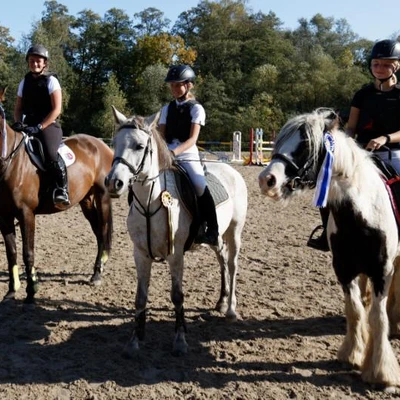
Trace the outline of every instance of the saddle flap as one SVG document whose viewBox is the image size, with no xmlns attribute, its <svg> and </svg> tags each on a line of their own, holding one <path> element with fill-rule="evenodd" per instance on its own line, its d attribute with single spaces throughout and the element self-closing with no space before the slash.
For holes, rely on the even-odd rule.
<svg viewBox="0 0 400 400">
<path fill-rule="evenodd" d="M 27 152 L 32 163 L 40 170 L 45 171 L 45 159 L 44 155 L 43 146 L 39 139 L 35 137 L 25 136 L 25 148 Z M 66 166 L 67 167 L 71 165 L 76 161 L 76 157 L 73 151 L 63 142 L 61 142 L 59 147 L 58 152 L 63 159 Z"/>
</svg>

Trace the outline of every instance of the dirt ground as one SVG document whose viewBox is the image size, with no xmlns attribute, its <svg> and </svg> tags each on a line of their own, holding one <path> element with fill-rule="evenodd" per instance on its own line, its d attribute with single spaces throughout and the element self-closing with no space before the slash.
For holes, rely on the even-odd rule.
<svg viewBox="0 0 400 400">
<path fill-rule="evenodd" d="M 185 357 L 177 358 L 171 354 L 174 326 L 172 305 L 169 299 L 170 278 L 167 266 L 162 263 L 154 263 L 149 295 L 149 307 L 146 343 L 135 360 L 122 357 L 122 350 L 130 336 L 133 324 L 133 303 L 136 285 L 136 274 L 132 254 L 133 246 L 128 236 L 125 222 L 128 211 L 126 198 L 114 199 L 114 245 L 101 288 L 88 285 L 95 257 L 95 240 L 78 206 L 59 215 L 37 217 L 36 266 L 40 274 L 41 284 L 35 312 L 23 312 L 21 303 L 25 295 L 25 279 L 14 303 L 0 306 L 0 399 L 14 400 L 199 399 L 400 399 L 400 395 L 378 392 L 362 382 L 358 372 L 336 361 L 336 353 L 344 334 L 343 295 L 332 270 L 330 255 L 305 247 L 306 240 L 313 227 L 319 223 L 318 210 L 311 206 L 311 193 L 298 199 L 285 209 L 262 196 L 259 191 L 257 177 L 262 168 L 238 166 L 248 185 L 249 197 L 248 217 L 244 231 L 237 286 L 239 321 L 229 324 L 213 309 L 218 298 L 219 286 L 219 271 L 215 257 L 206 247 L 187 254 L 184 282 L 189 351 Z M 0 254 L 0 298 L 6 293 L 8 278 L 4 248 Z M 400 356 L 400 342 L 394 338 L 392 345 Z"/>
</svg>

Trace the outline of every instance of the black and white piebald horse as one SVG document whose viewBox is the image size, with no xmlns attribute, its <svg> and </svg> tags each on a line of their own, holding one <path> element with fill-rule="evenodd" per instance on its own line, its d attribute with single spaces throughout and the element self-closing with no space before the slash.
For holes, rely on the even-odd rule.
<svg viewBox="0 0 400 400">
<path fill-rule="evenodd" d="M 318 206 L 326 205 L 330 211 L 327 232 L 334 270 L 344 292 L 347 327 L 346 335 L 338 353 L 338 358 L 360 368 L 364 381 L 382 386 L 387 389 L 400 385 L 400 368 L 389 341 L 389 319 L 392 332 L 398 332 L 399 310 L 397 300 L 400 294 L 397 270 L 399 250 L 399 234 L 388 191 L 382 176 L 371 158 L 371 154 L 358 146 L 356 142 L 339 129 L 337 116 L 331 109 L 318 109 L 313 112 L 294 117 L 285 124 L 277 138 L 270 164 L 259 174 L 259 183 L 262 193 L 275 200 L 288 201 L 295 194 L 316 187 L 314 204 Z M 372 288 L 370 307 L 364 307 L 359 284 L 361 275 L 369 278 Z"/>
</svg>

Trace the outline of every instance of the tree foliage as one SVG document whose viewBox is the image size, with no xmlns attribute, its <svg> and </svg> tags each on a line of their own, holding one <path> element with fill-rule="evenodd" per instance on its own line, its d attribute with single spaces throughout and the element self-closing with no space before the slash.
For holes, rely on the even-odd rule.
<svg viewBox="0 0 400 400">
<path fill-rule="evenodd" d="M 158 111 L 170 98 L 169 90 L 163 80 L 170 64 L 186 63 L 192 66 L 197 74 L 195 93 L 206 109 L 206 125 L 202 130 L 202 139 L 230 140 L 233 131 L 240 130 L 246 135 L 252 127 L 262 127 L 267 134 L 278 130 L 289 116 L 323 106 L 346 110 L 355 91 L 369 80 L 368 56 L 373 42 L 357 37 L 346 20 L 325 17 L 318 13 L 309 19 L 299 17 L 298 26 L 294 31 L 282 28 L 283 23 L 272 11 L 267 14 L 251 12 L 245 0 L 200 1 L 197 6 L 182 12 L 171 28 L 171 23 L 160 10 L 150 7 L 134 15 L 132 20 L 123 10 L 111 8 L 102 17 L 89 9 L 84 9 L 75 16 L 70 15 L 66 6 L 54 0 L 45 1 L 42 17 L 33 23 L 30 32 L 16 47 L 7 27 L 0 26 L 0 81 L 9 87 L 6 109 L 10 119 L 18 83 L 27 71 L 25 52 L 31 43 L 41 43 L 49 49 L 51 70 L 57 72 L 63 88 L 63 107 L 62 121 L 65 134 L 83 132 L 107 138 L 112 137 L 113 127 L 112 104 L 126 114 L 148 115 Z"/>
</svg>

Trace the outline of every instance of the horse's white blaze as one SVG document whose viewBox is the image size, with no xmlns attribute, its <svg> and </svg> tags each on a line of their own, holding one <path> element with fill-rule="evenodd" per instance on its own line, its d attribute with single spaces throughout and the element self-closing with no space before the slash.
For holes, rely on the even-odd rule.
<svg viewBox="0 0 400 400">
<path fill-rule="evenodd" d="M 287 178 L 285 174 L 285 166 L 283 162 L 278 160 L 272 160 L 268 165 L 259 175 L 259 183 L 262 194 L 266 195 L 275 200 L 280 200 L 282 197 L 282 188 L 287 182 Z"/>
</svg>

